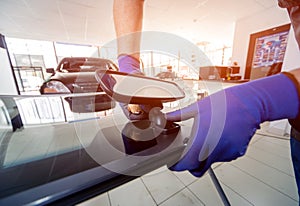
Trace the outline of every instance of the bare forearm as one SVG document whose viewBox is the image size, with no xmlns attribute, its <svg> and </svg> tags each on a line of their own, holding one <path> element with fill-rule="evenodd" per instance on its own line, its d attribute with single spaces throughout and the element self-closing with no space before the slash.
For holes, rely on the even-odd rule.
<svg viewBox="0 0 300 206">
<path fill-rule="evenodd" d="M 299 69 L 295 69 L 288 72 L 292 74 L 293 74 L 293 75 L 297 81 L 300 86 L 300 67 Z"/>
<path fill-rule="evenodd" d="M 143 13 L 144 0 L 114 0 L 114 4 L 113 8 L 114 18 L 115 30 L 118 40 L 118 54 L 132 54 L 135 58 L 139 59 L 140 41 L 140 33 L 142 29 Z"/>
</svg>

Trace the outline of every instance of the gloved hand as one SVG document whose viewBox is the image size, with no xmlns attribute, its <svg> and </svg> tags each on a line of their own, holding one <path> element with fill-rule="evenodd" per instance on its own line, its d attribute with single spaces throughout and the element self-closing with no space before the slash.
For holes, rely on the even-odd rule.
<svg viewBox="0 0 300 206">
<path fill-rule="evenodd" d="M 154 105 L 140 105 L 134 104 L 120 103 L 120 105 L 124 113 L 127 117 L 128 119 L 133 120 L 139 120 L 148 119 L 149 113 L 151 109 L 155 107 L 158 107 L 163 108 L 162 104 Z M 140 64 L 139 60 L 129 55 L 121 55 L 118 57 L 119 69 L 122 73 L 123 72 L 131 74 L 140 75 L 144 75 L 140 70 Z"/>
<path fill-rule="evenodd" d="M 122 72 L 132 74 L 138 74 L 143 75 L 143 74 L 140 70 L 140 61 L 134 57 L 129 55 L 124 55 L 126 54 L 118 56 L 119 71 Z"/>
<path fill-rule="evenodd" d="M 183 109 L 165 114 L 168 121 L 176 121 L 185 120 L 194 117 L 195 119 L 191 138 L 183 155 L 182 159 L 169 169 L 177 171 L 189 170 L 195 176 L 199 177 L 203 175 L 214 162 L 221 162 L 233 160 L 245 154 L 248 145 L 252 137 L 262 122 L 288 118 L 295 118 L 299 110 L 299 99 L 297 87 L 290 76 L 292 74 L 280 74 L 271 76 L 232 87 L 226 89 L 215 93 Z"/>
</svg>

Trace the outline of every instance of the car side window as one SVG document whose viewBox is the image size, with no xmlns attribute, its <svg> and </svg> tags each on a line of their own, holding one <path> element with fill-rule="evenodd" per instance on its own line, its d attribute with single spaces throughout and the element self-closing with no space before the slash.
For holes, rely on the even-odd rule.
<svg viewBox="0 0 300 206">
<path fill-rule="evenodd" d="M 79 72 L 81 69 L 82 63 L 74 62 L 63 62 L 59 69 L 59 71 L 64 73 L 75 72 Z"/>
<path fill-rule="evenodd" d="M 68 71 L 70 67 L 70 62 L 66 61 L 61 64 L 60 65 L 58 68 L 58 71 L 65 73 L 70 72 Z"/>
</svg>

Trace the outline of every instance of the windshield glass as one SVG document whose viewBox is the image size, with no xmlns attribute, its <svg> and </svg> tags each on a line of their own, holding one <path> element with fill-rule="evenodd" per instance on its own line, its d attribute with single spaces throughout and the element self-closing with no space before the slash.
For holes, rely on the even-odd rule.
<svg viewBox="0 0 300 206">
<path fill-rule="evenodd" d="M 141 125 L 129 123 L 126 117 L 114 112 L 110 109 L 96 113 L 72 113 L 63 95 L 35 96 L 0 96 L 0 139 L 1 143 L 0 168 L 0 205 L 33 205 L 37 202 L 50 202 L 100 183 L 107 190 L 107 182 L 116 177 L 120 183 L 124 180 L 124 174 L 128 175 L 128 181 L 133 176 L 140 176 L 174 160 L 181 151 L 183 139 L 187 136 L 176 135 L 177 133 L 168 134 L 168 139 L 165 134 L 156 136 L 151 128 L 142 132 L 140 128 L 148 128 L 151 124 L 146 122 Z M 179 137 L 179 141 L 173 141 Z M 151 137 L 149 140 L 144 137 Z"/>
<path fill-rule="evenodd" d="M 98 58 L 79 58 L 75 57 L 77 58 L 64 58 L 59 64 L 57 69 L 58 71 L 67 73 L 68 72 L 85 72 L 94 71 L 98 69 L 109 70 L 117 70 L 117 66 L 112 62 L 110 60 Z"/>
</svg>

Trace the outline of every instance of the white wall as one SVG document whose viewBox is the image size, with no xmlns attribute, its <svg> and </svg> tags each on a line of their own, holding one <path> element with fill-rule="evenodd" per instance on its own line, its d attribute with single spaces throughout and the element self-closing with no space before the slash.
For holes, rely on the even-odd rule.
<svg viewBox="0 0 300 206">
<path fill-rule="evenodd" d="M 290 23 L 290 20 L 287 11 L 277 6 L 275 6 L 249 17 L 241 19 L 236 22 L 235 34 L 234 35 L 233 52 L 232 59 L 238 62 L 241 67 L 241 73 L 244 78 L 245 67 L 250 37 L 250 34 L 254 33 L 275 27 Z M 295 68 L 297 64 L 300 65 L 300 54 L 298 49 L 296 45 L 295 39 L 293 37 L 293 31 L 290 32 L 290 37 L 288 41 L 287 51 L 285 57 L 284 61 L 283 70 L 289 70 L 285 68 L 290 68 Z"/>
<path fill-rule="evenodd" d="M 292 27 L 291 28 L 289 35 L 288 43 L 286 52 L 283 64 L 283 66 L 282 70 L 284 71 L 288 71 L 292 69 L 299 68 L 300 68 L 300 51 L 294 35 L 294 31 Z"/>
</svg>

